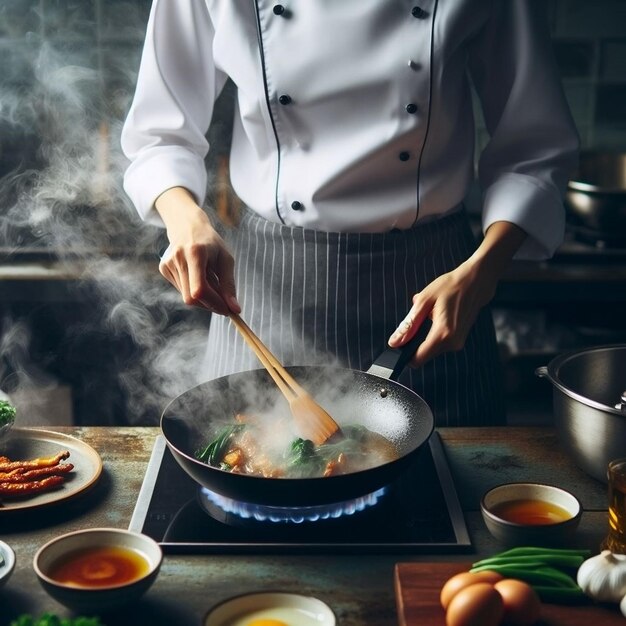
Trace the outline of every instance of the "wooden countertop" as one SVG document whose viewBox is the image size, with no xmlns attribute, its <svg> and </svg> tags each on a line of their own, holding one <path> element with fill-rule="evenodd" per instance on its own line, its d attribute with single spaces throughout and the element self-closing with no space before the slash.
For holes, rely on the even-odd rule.
<svg viewBox="0 0 626 626">
<path fill-rule="evenodd" d="M 584 513 L 576 538 L 576 546 L 597 550 L 606 529 L 606 487 L 579 471 L 560 450 L 553 429 L 546 427 L 508 427 L 504 428 L 445 428 L 439 429 L 472 539 L 473 552 L 456 555 L 365 555 L 361 556 L 245 555 L 165 555 L 161 572 L 155 584 L 136 606 L 102 620 L 109 626 L 137 624 L 200 625 L 206 612 L 217 602 L 237 594 L 261 590 L 283 590 L 314 595 L 331 605 L 341 626 L 397 626 L 393 575 L 395 563 L 411 561 L 463 561 L 474 560 L 502 549 L 486 531 L 479 512 L 480 497 L 489 488 L 502 482 L 527 480 L 557 484 L 574 492 L 583 504 Z M 48 610 L 63 616 L 71 614 L 50 598 L 39 585 L 32 568 L 32 560 L 38 548 L 53 537 L 77 529 L 92 527 L 128 527 L 155 439 L 160 431 L 155 427 L 59 427 L 52 429 L 72 435 L 86 442 L 99 452 L 104 466 L 103 475 L 94 489 L 69 503 L 19 516 L 0 514 L 0 537 L 15 549 L 17 564 L 12 577 L 0 591 L 0 623 L 4 626 L 23 612 L 38 615 Z"/>
</svg>

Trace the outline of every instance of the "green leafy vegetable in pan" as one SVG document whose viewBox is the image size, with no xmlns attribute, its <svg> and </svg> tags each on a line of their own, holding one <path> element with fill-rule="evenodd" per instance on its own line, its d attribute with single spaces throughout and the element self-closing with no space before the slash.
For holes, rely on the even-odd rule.
<svg viewBox="0 0 626 626">
<path fill-rule="evenodd" d="M 308 439 L 298 438 L 280 443 L 276 429 L 269 428 L 259 420 L 238 414 L 238 423 L 224 427 L 207 446 L 196 453 L 196 458 L 212 466 L 231 472 L 278 478 L 300 478 L 328 476 L 353 472 L 394 460 L 399 455 L 390 441 L 360 425 L 342 425 L 341 437 L 331 439 L 318 447 Z"/>
<path fill-rule="evenodd" d="M 214 440 L 205 448 L 197 453 L 197 458 L 202 461 L 210 465 L 219 467 L 222 463 L 222 460 L 234 435 L 244 430 L 246 424 L 235 424 L 224 428 Z"/>
<path fill-rule="evenodd" d="M 290 477 L 304 477 L 323 473 L 324 461 L 316 452 L 315 444 L 311 440 L 307 440 L 300 438 L 296 438 L 291 444 L 288 454 L 288 459 L 287 470 Z"/>
</svg>

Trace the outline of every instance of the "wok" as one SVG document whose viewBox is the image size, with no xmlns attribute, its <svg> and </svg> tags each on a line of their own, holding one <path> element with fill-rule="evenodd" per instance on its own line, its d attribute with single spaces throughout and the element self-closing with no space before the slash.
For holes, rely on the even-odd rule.
<svg viewBox="0 0 626 626">
<path fill-rule="evenodd" d="M 413 339 L 400 350 L 388 349 L 381 354 L 367 372 L 325 366 L 296 366 L 286 368 L 296 380 L 306 388 L 340 425 L 359 424 L 386 437 L 393 443 L 398 453 L 397 459 L 357 472 L 326 477 L 302 478 L 271 478 L 233 473 L 208 465 L 195 458 L 195 453 L 207 445 L 223 427 L 234 424 L 234 417 L 239 411 L 257 413 L 287 405 L 266 370 L 260 369 L 233 374 L 203 383 L 183 393 L 169 403 L 162 414 L 160 424 L 167 446 L 183 470 L 199 484 L 220 495 L 240 501 L 278 507 L 313 506 L 348 500 L 371 493 L 388 484 L 407 468 L 434 430 L 434 417 L 427 403 L 417 394 L 395 381 L 416 350 L 427 330 L 424 325 Z"/>
</svg>

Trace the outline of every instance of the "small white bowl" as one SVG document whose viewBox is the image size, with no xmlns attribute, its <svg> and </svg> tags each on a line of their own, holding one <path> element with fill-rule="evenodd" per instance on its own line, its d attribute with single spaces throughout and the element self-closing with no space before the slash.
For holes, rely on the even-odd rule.
<svg viewBox="0 0 626 626">
<path fill-rule="evenodd" d="M 287 624 L 298 624 L 298 626 L 336 626 L 336 618 L 329 606 L 317 598 L 298 594 L 278 592 L 261 592 L 238 596 L 225 601 L 212 609 L 207 615 L 204 622 L 204 626 L 244 626 L 252 620 L 271 619 L 279 620 Z"/>
<path fill-rule="evenodd" d="M 0 565 L 0 589 L 8 581 L 14 569 L 16 560 L 14 551 L 9 545 L 2 541 L 0 541 L 0 555 L 2 563 Z"/>
<path fill-rule="evenodd" d="M 506 483 L 495 487 L 485 493 L 481 501 L 481 511 L 483 519 L 489 531 L 496 539 L 505 544 L 513 546 L 526 545 L 540 545 L 545 546 L 566 544 L 573 536 L 579 524 L 582 513 L 582 507 L 578 499 L 571 493 L 561 488 L 546 484 L 521 482 L 519 483 Z M 501 517 L 495 512 L 501 504 L 519 500 L 533 500 L 553 504 L 566 511 L 569 516 L 565 519 L 553 523 L 537 524 L 527 524 L 514 522 Z"/>
<path fill-rule="evenodd" d="M 116 528 L 95 528 L 72 532 L 58 537 L 43 545 L 34 556 L 33 567 L 41 585 L 53 598 L 65 606 L 77 612 L 92 612 L 97 613 L 116 609 L 134 602 L 148 590 L 155 580 L 159 572 L 163 557 L 162 550 L 158 543 L 146 535 Z M 59 582 L 50 577 L 51 569 L 63 558 L 74 552 L 86 549 L 105 547 L 116 547 L 128 549 L 137 553 L 145 559 L 149 570 L 140 577 L 125 583 L 95 588 L 78 586 Z"/>
</svg>

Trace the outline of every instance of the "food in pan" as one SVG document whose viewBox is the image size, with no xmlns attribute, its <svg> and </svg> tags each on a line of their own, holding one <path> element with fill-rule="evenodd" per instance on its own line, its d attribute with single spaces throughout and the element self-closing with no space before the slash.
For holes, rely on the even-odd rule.
<svg viewBox="0 0 626 626">
<path fill-rule="evenodd" d="M 27 460 L 13 460 L 0 455 L 0 497 L 21 496 L 27 496 L 34 495 L 61 485 L 66 480 L 66 475 L 72 471 L 74 467 L 72 463 L 63 463 L 70 455 L 69 451 L 64 450 L 50 457 L 43 457 Z"/>
<path fill-rule="evenodd" d="M 399 455 L 393 444 L 383 436 L 360 425 L 345 425 L 341 427 L 342 436 L 333 438 L 318 447 L 312 441 L 299 438 L 284 439 L 285 430 L 275 425 L 270 425 L 262 419 L 239 413 L 235 418 L 235 423 L 226 427 L 205 447 L 196 453 L 196 458 L 214 467 L 230 472 L 274 478 L 300 478 L 323 477 L 351 473 L 378 466 L 397 459 Z"/>
</svg>

